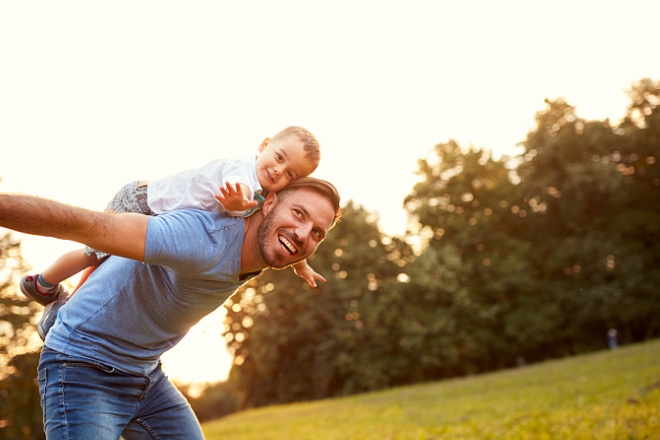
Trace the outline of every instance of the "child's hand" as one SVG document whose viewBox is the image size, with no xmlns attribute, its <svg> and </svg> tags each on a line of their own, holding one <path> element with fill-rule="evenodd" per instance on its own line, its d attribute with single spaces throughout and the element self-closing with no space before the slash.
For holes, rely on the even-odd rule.
<svg viewBox="0 0 660 440">
<path fill-rule="evenodd" d="M 225 186 L 219 188 L 220 194 L 214 196 L 222 206 L 229 212 L 244 211 L 257 206 L 258 202 L 254 200 L 249 200 L 244 193 L 243 185 L 237 183 L 232 185 L 231 183 L 227 182 Z"/>
<path fill-rule="evenodd" d="M 316 272 L 309 266 L 305 260 L 297 263 L 292 266 L 295 273 L 300 277 L 306 280 L 310 286 L 314 288 L 317 287 L 316 280 L 323 282 L 327 282 L 325 278 Z"/>
</svg>

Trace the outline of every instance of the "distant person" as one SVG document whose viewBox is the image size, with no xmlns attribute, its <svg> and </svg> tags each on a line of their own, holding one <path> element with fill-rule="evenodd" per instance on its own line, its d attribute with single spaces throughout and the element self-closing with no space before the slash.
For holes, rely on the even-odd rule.
<svg viewBox="0 0 660 440">
<path fill-rule="evenodd" d="M 608 347 L 613 350 L 617 348 L 618 348 L 618 341 L 617 330 L 613 328 L 611 328 L 610 330 L 609 328 L 607 335 Z"/>
<path fill-rule="evenodd" d="M 111 255 L 89 277 L 64 307 L 57 301 L 48 305 L 59 309 L 56 322 L 46 336 L 38 368 L 38 380 L 44 417 L 44 428 L 47 439 L 178 439 L 195 440 L 203 438 L 201 427 L 188 403 L 162 371 L 160 360 L 163 353 L 176 345 L 199 320 L 219 307 L 242 285 L 266 268 L 284 268 L 311 256 L 340 217 L 339 194 L 329 182 L 308 177 L 295 180 L 279 192 L 269 192 L 260 209 L 246 217 L 232 217 L 222 213 L 199 210 L 173 210 L 157 216 L 129 213 L 96 212 L 33 196 L 0 193 L 0 226 L 24 233 L 75 241 Z"/>
<path fill-rule="evenodd" d="M 241 159 L 218 159 L 199 168 L 188 170 L 178 174 L 150 181 L 132 182 L 123 187 L 115 196 L 106 209 L 115 212 L 134 212 L 149 215 L 157 215 L 175 209 L 198 209 L 223 212 L 233 216 L 245 215 L 258 205 L 257 199 L 263 200 L 263 194 L 278 191 L 294 180 L 310 175 L 318 166 L 320 159 L 320 146 L 314 135 L 304 128 L 292 126 L 263 141 L 258 148 L 259 155 Z M 64 254 L 40 274 L 26 275 L 21 279 L 20 288 L 27 297 L 44 305 L 56 300 L 64 301 L 68 295 L 60 283 L 88 267 L 97 266 L 109 255 L 87 247 Z M 296 274 L 307 281 L 312 287 L 316 287 L 316 280 L 325 281 L 323 277 L 312 269 L 304 260 L 294 266 Z"/>
</svg>

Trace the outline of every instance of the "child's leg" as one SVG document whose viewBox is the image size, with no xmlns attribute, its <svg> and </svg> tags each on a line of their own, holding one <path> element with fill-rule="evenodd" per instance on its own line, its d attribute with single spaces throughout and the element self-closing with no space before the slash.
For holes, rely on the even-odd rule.
<svg viewBox="0 0 660 440">
<path fill-rule="evenodd" d="M 79 289 L 91 274 L 98 266 L 90 266 L 83 270 L 79 279 L 78 283 L 71 294 L 72 296 Z"/>
<path fill-rule="evenodd" d="M 57 300 L 64 301 L 69 293 L 62 287 L 61 282 L 85 268 L 91 265 L 95 266 L 100 263 L 95 254 L 89 254 L 83 249 L 66 253 L 59 258 L 41 274 L 23 276 L 20 283 L 20 288 L 25 296 L 45 306 L 49 303 Z"/>
<path fill-rule="evenodd" d="M 44 291 L 50 288 L 54 289 L 58 284 L 86 268 L 98 266 L 108 255 L 102 252 L 96 251 L 87 247 L 83 249 L 72 251 L 63 255 L 49 267 L 41 273 L 38 280 L 37 287 L 40 292 Z M 143 212 L 147 214 L 151 213 L 146 202 L 146 182 L 133 182 L 126 185 L 116 193 L 112 200 L 106 207 L 105 211 L 126 212 Z M 90 275 L 88 272 L 85 277 Z M 83 280 L 78 284 L 82 284 Z"/>
<path fill-rule="evenodd" d="M 100 262 L 95 254 L 88 255 L 84 249 L 79 249 L 67 253 L 58 258 L 55 262 L 41 273 L 40 279 L 52 285 L 56 285 L 60 283 L 90 266 L 97 266 Z"/>
<path fill-rule="evenodd" d="M 95 269 L 109 255 L 87 247 L 78 251 L 73 251 L 62 256 L 41 274 L 36 276 L 28 275 L 21 279 L 21 290 L 27 297 L 47 306 L 36 328 L 43 341 L 50 328 L 54 323 L 59 309 L 70 295 L 62 287 L 59 283 L 77 273 L 83 271 L 80 279 L 71 296 L 77 291 Z M 127 183 L 115 196 L 107 206 L 106 211 L 142 213 L 146 215 L 155 215 L 148 206 L 147 199 L 147 182 L 143 181 Z"/>
<path fill-rule="evenodd" d="M 47 304 L 44 310 L 44 312 L 40 320 L 37 325 L 37 331 L 41 339 L 45 340 L 46 335 L 54 324 L 56 320 L 58 311 L 66 302 L 62 299 L 58 301 L 53 301 Z M 83 269 L 79 282 L 69 297 L 73 295 L 87 279 L 92 272 L 99 266 L 97 265 L 93 266 L 90 266 Z"/>
<path fill-rule="evenodd" d="M 21 280 L 20 289 L 27 297 L 45 305 L 57 299 L 63 291 L 60 283 L 64 280 L 86 268 L 98 266 L 108 255 L 89 248 L 83 250 L 70 252 L 61 257 L 41 274 L 24 276 Z M 137 181 L 127 184 L 118 191 L 107 206 L 105 211 L 126 212 L 139 212 L 149 215 L 155 214 L 148 208 L 147 196 L 147 181 Z"/>
</svg>

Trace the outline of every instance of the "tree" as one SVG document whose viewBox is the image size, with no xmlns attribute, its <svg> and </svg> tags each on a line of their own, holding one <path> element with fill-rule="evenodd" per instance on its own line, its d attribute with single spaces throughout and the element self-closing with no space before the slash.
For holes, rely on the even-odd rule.
<svg viewBox="0 0 660 440">
<path fill-rule="evenodd" d="M 574 351 L 602 346 L 607 328 L 616 326 L 629 341 L 646 339 L 659 333 L 655 317 L 660 311 L 660 298 L 652 286 L 659 282 L 657 266 L 660 250 L 657 245 L 660 220 L 660 178 L 657 162 L 660 156 L 658 104 L 660 87 L 648 79 L 633 85 L 630 93 L 632 102 L 625 120 L 617 127 L 612 128 L 609 122 L 588 122 L 577 118 L 572 107 L 562 101 L 547 102 L 547 109 L 537 115 L 537 130 L 530 133 L 524 143 L 526 160 L 519 168 L 521 198 L 544 208 L 541 212 L 532 212 L 531 223 L 535 227 L 521 230 L 525 239 L 534 244 L 534 261 L 540 272 L 537 278 L 546 280 L 555 302 L 560 305 L 564 316 L 571 316 L 566 320 L 562 337 Z"/>
<path fill-rule="evenodd" d="M 386 279 L 396 279 L 411 254 L 403 243 L 385 239 L 379 231 L 374 216 L 349 202 L 344 208 L 345 215 L 309 262 L 329 280 L 316 289 L 311 289 L 289 271 L 268 271 L 250 283 L 227 303 L 228 315 L 225 336 L 236 360 L 229 379 L 240 393 L 242 407 L 315 399 L 383 388 L 391 385 L 390 365 L 399 361 L 393 354 L 386 327 L 396 319 L 398 299 L 382 288 Z"/>
<path fill-rule="evenodd" d="M 233 391 L 230 382 L 219 382 L 205 386 L 201 393 L 193 395 L 189 393 L 190 387 L 186 385 L 178 385 L 178 387 L 190 403 L 198 419 L 203 422 L 220 418 L 237 411 L 237 398 Z"/>
<path fill-rule="evenodd" d="M 42 416 L 38 388 L 36 381 L 38 360 L 41 343 L 35 330 L 35 315 L 40 307 L 19 294 L 16 289 L 20 275 L 26 272 L 28 268 L 20 253 L 20 242 L 14 234 L 6 231 L 0 231 L 0 296 L 0 433 L 7 439 L 44 439 Z"/>
<path fill-rule="evenodd" d="M 427 158 L 418 161 L 421 180 L 404 202 L 411 219 L 411 233 L 425 238 L 427 247 L 409 270 L 412 280 L 405 294 L 409 303 L 420 305 L 420 311 L 411 311 L 412 321 L 419 330 L 415 344 L 429 361 L 422 377 L 437 377 L 447 374 L 465 374 L 513 365 L 519 357 L 536 360 L 602 348 L 607 328 L 617 327 L 630 342 L 658 335 L 659 296 L 650 288 L 658 282 L 660 187 L 658 171 L 658 84 L 645 80 L 633 86 L 628 117 L 619 127 L 612 127 L 608 121 L 587 121 L 577 117 L 574 108 L 562 100 L 546 101 L 547 108 L 536 115 L 537 126 L 523 142 L 524 152 L 520 157 L 495 161 L 479 148 L 462 149 L 455 141 L 437 145 Z M 443 331 L 429 331 L 437 321 L 448 323 Z M 430 342 L 444 340 L 444 353 Z M 452 273 L 441 273 L 437 266 L 452 267 Z M 436 282 L 424 274 L 436 273 Z"/>
<path fill-rule="evenodd" d="M 444 320 L 451 323 L 442 338 L 447 341 L 444 355 L 438 352 L 435 359 L 436 368 L 425 373 L 425 377 L 438 378 L 448 375 L 467 374 L 514 365 L 521 351 L 534 342 L 518 331 L 516 327 L 528 325 L 523 315 L 514 319 L 510 313 L 520 307 L 522 299 L 534 294 L 538 288 L 532 277 L 534 269 L 525 255 L 530 246 L 517 235 L 526 212 L 517 199 L 518 191 L 508 157 L 496 160 L 483 150 L 475 148 L 463 149 L 454 140 L 436 145 L 428 157 L 418 162 L 421 180 L 405 200 L 411 219 L 411 233 L 426 236 L 429 242 L 418 260 L 411 268 L 413 282 L 406 296 L 421 295 L 419 302 L 426 311 L 434 311 L 420 327 L 426 328 Z M 533 327 L 544 329 L 557 327 L 556 313 L 547 312 L 543 320 L 536 320 Z M 427 345 L 433 344 L 439 336 L 430 332 Z M 424 273 L 437 273 L 433 282 Z"/>
</svg>

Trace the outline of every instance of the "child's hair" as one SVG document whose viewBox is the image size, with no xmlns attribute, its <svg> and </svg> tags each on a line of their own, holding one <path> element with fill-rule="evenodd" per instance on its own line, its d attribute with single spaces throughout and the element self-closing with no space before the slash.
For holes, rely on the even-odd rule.
<svg viewBox="0 0 660 440">
<path fill-rule="evenodd" d="M 290 137 L 291 136 L 295 136 L 304 144 L 305 158 L 313 165 L 314 169 L 317 168 L 320 161 L 320 146 L 316 137 L 308 130 L 302 127 L 294 126 L 290 126 L 279 132 L 272 137 L 272 140 L 275 141 Z"/>
</svg>

